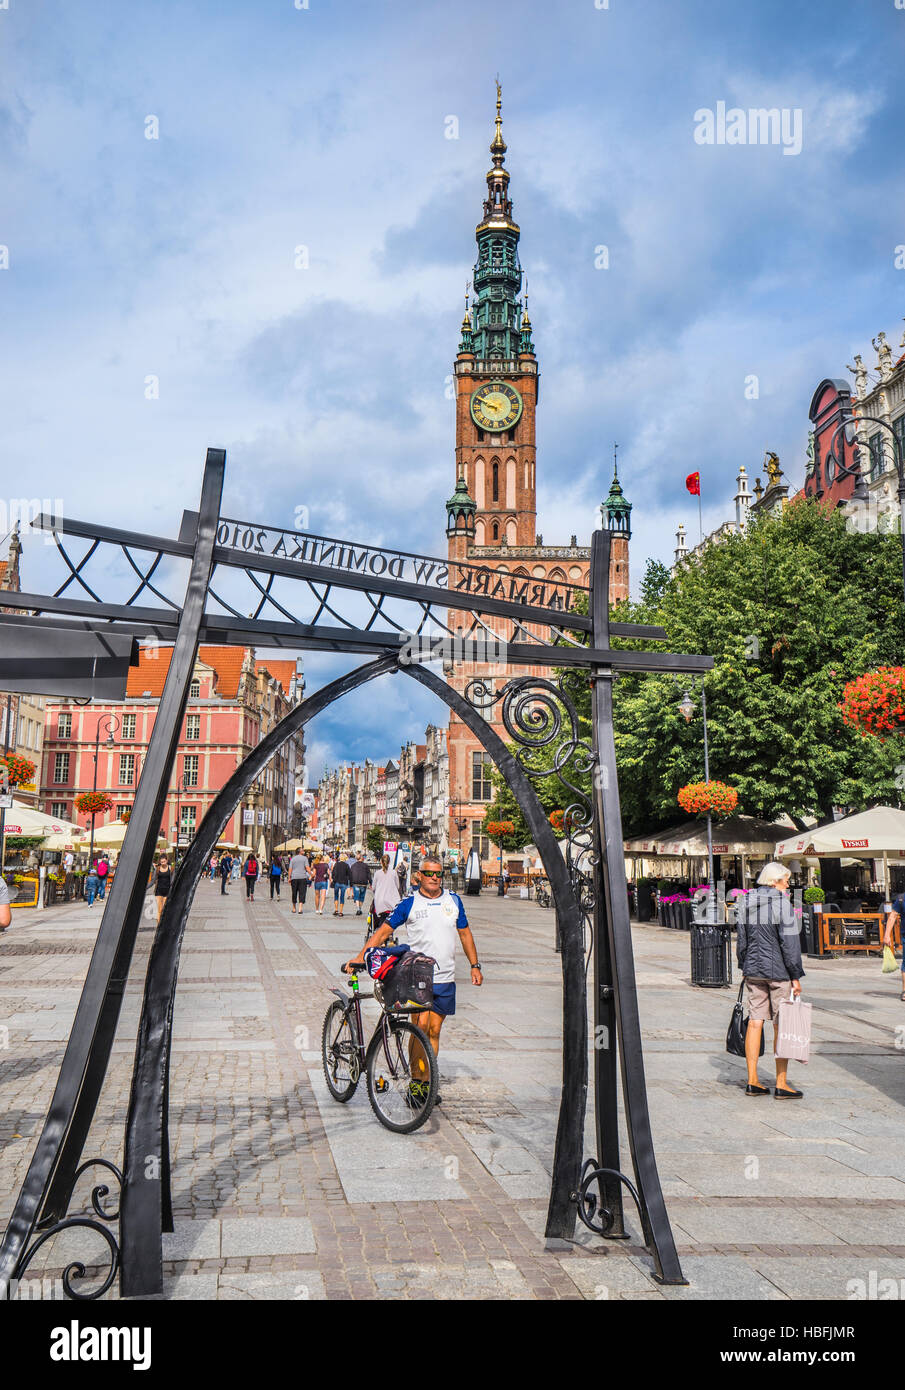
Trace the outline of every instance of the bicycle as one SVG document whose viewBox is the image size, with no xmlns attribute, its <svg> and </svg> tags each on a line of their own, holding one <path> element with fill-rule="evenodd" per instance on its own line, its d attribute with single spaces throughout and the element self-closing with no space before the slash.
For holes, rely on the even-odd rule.
<svg viewBox="0 0 905 1390">
<path fill-rule="evenodd" d="M 370 993 L 360 993 L 357 976 L 364 966 L 342 971 L 350 975 L 349 997 L 339 988 L 330 991 L 338 997 L 326 1011 L 322 1035 L 322 1061 L 325 1078 L 332 1097 L 341 1104 L 351 1100 L 363 1072 L 366 1076 L 368 1099 L 379 1122 L 394 1133 L 413 1133 L 427 1121 L 434 1106 L 438 1088 L 438 1070 L 433 1050 L 425 1033 L 412 1020 L 401 1016 L 422 1011 L 418 1008 L 389 1008 L 379 985 Z M 365 1047 L 360 1000 L 376 998 L 381 1006 L 381 1016 L 369 1043 Z"/>
<path fill-rule="evenodd" d="M 537 904 L 543 907 L 551 907 L 551 895 L 549 890 L 549 886 L 546 880 L 541 880 L 536 882 L 535 889 L 535 900 Z"/>
</svg>

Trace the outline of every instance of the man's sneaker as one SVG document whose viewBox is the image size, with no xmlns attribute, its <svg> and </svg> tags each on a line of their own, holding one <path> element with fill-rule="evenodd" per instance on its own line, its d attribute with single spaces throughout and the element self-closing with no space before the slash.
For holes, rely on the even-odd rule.
<svg viewBox="0 0 905 1390">
<path fill-rule="evenodd" d="M 409 1083 L 409 1087 L 405 1095 L 405 1102 L 410 1109 L 417 1110 L 422 1109 L 428 1100 L 430 1089 L 429 1084 L 425 1082 L 416 1082 L 414 1081 Z"/>
</svg>

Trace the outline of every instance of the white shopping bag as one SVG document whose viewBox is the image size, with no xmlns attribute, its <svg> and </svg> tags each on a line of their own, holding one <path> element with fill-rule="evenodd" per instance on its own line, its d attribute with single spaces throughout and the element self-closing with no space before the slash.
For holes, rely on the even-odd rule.
<svg viewBox="0 0 905 1390">
<path fill-rule="evenodd" d="M 779 1006 L 776 1047 L 776 1057 L 807 1063 L 809 1059 L 812 1004 L 802 1002 L 800 996 L 789 1001 L 782 1001 Z"/>
</svg>

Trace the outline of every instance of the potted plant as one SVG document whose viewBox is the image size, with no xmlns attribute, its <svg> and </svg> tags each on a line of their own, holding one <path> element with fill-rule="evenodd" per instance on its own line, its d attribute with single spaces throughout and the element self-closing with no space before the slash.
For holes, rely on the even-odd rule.
<svg viewBox="0 0 905 1390">
<path fill-rule="evenodd" d="M 820 955 L 820 914 L 815 911 L 815 905 L 822 904 L 827 900 L 824 890 L 818 884 L 805 889 L 802 896 L 804 907 L 801 935 L 801 947 L 804 954 L 813 955 Z"/>
</svg>

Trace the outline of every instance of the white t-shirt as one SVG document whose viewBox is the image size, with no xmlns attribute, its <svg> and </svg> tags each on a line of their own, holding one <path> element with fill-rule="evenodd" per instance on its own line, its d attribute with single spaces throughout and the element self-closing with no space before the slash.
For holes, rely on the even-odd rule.
<svg viewBox="0 0 905 1390">
<path fill-rule="evenodd" d="M 403 937 L 412 950 L 431 956 L 437 962 L 433 975 L 436 983 L 452 983 L 455 979 L 455 954 L 459 941 L 459 933 L 468 926 L 463 904 L 458 895 L 449 891 L 442 892 L 438 898 L 430 899 L 417 890 L 398 904 L 388 920 L 394 931 L 403 930 Z"/>
</svg>

